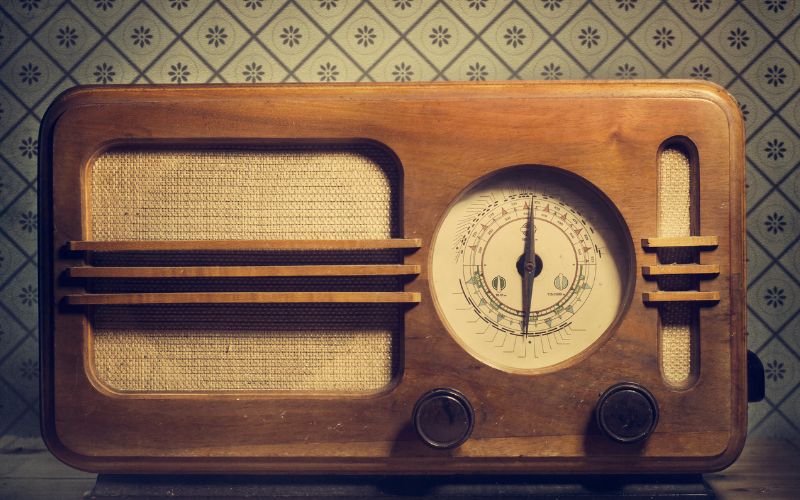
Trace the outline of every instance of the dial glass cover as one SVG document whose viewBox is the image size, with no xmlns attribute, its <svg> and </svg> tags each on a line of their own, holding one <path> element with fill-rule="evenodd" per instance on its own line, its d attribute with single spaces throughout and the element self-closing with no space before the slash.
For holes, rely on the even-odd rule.
<svg viewBox="0 0 800 500">
<path fill-rule="evenodd" d="M 610 331 L 630 299 L 633 248 L 630 234 L 620 214 L 607 197 L 580 176 L 552 167 L 538 166 L 521 166 L 503 169 L 478 180 L 459 195 L 446 211 L 434 238 L 431 260 L 431 285 L 437 311 L 451 334 L 464 349 L 483 363 L 511 372 L 538 372 L 559 369 L 559 365 L 586 352 Z M 526 298 L 530 301 L 528 324 L 523 321 Z M 532 217 L 534 230 L 530 242 L 529 221 Z M 532 279 L 531 292 L 526 286 L 526 276 Z"/>
</svg>

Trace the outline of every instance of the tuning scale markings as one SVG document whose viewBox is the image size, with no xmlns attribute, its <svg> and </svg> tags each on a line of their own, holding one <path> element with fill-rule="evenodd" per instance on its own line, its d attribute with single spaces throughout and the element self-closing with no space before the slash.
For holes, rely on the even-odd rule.
<svg viewBox="0 0 800 500">
<path fill-rule="evenodd" d="M 466 191 L 449 209 L 435 238 L 432 272 L 434 293 L 438 296 L 437 306 L 452 334 L 471 354 L 492 365 L 510 369 L 538 369 L 559 363 L 581 352 L 600 338 L 620 310 L 623 293 L 624 249 L 619 236 L 624 230 L 615 225 L 607 203 L 571 177 L 546 174 L 534 167 L 518 167 L 485 179 Z M 526 328 L 523 310 L 526 272 L 534 275 L 529 320 Z M 531 216 L 533 221 L 533 247 L 536 261 L 526 261 L 525 251 Z"/>
</svg>

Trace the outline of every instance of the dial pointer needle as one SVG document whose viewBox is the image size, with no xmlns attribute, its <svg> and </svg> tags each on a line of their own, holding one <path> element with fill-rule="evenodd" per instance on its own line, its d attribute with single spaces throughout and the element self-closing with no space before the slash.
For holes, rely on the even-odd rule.
<svg viewBox="0 0 800 500">
<path fill-rule="evenodd" d="M 534 284 L 534 275 L 536 270 L 535 251 L 534 218 L 534 199 L 531 195 L 528 217 L 528 230 L 526 235 L 526 239 L 523 259 L 524 263 L 523 290 L 523 315 L 522 332 L 524 336 L 528 335 L 530 317 Z"/>
</svg>

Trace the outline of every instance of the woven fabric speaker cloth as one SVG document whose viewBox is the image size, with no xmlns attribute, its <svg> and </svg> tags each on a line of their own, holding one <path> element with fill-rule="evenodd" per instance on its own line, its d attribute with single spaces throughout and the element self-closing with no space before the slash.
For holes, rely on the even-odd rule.
<svg viewBox="0 0 800 500">
<path fill-rule="evenodd" d="M 94 240 L 259 240 L 286 239 L 381 239 L 399 236 L 399 167 L 391 154 L 373 145 L 338 146 L 293 146 L 276 149 L 176 150 L 112 150 L 97 157 L 89 171 L 90 238 Z M 115 390 L 154 392 L 199 391 L 301 391 L 372 392 L 387 386 L 397 373 L 402 331 L 402 307 L 378 304 L 244 304 L 240 305 L 98 306 L 90 314 L 94 372 L 100 381 Z M 202 255 L 204 265 L 224 265 L 244 259 L 256 265 L 280 265 L 284 263 L 372 263 L 370 253 L 333 252 L 333 256 L 308 251 L 298 256 L 258 251 L 241 257 Z M 225 287 L 210 280 L 186 280 L 167 284 L 152 282 L 153 291 L 178 287 L 185 292 L 213 287 L 253 289 L 259 287 L 258 280 L 227 281 Z M 176 261 L 195 259 L 191 254 L 121 258 L 111 265 L 176 265 Z M 331 284 L 301 277 L 281 281 L 281 290 L 323 290 Z M 114 285 L 114 292 L 141 285 L 122 281 Z M 358 285 L 348 282 L 333 285 L 352 289 Z M 366 281 L 364 291 L 376 285 Z"/>
<path fill-rule="evenodd" d="M 331 146 L 286 148 L 278 150 L 165 151 L 155 150 L 113 150 L 99 155 L 90 168 L 91 203 L 90 226 L 92 240 L 176 240 L 241 239 L 258 240 L 281 239 L 376 239 L 392 237 L 397 228 L 397 209 L 399 172 L 396 162 L 382 149 L 367 144 L 343 147 Z"/>
<path fill-rule="evenodd" d="M 371 392 L 385 387 L 397 372 L 398 334 L 403 311 L 395 305 L 338 304 L 248 304 L 244 305 L 126 306 L 105 306 L 95 308 L 92 315 L 94 363 L 97 377 L 113 389 L 124 391 L 153 391 L 157 392 L 247 390 Z"/>
<path fill-rule="evenodd" d="M 658 164 L 658 214 L 657 227 L 658 237 L 678 237 L 691 235 L 692 209 L 691 205 L 692 185 L 690 162 L 686 153 L 678 149 L 665 148 L 659 155 Z M 662 373 L 667 383 L 674 386 L 684 386 L 689 380 L 692 371 L 694 307 L 684 303 L 666 303 L 659 306 L 660 314 L 660 352 Z M 659 251 L 659 260 L 663 263 L 687 262 L 692 256 L 683 251 Z M 672 289 L 690 289 L 694 283 L 691 279 L 660 280 L 660 285 L 667 285 Z"/>
</svg>

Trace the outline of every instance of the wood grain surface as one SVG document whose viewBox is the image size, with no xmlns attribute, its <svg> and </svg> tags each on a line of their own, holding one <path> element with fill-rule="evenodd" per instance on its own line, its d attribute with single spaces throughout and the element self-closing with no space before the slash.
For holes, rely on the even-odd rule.
<svg viewBox="0 0 800 500">
<path fill-rule="evenodd" d="M 716 264 L 707 264 L 703 265 L 697 264 L 667 264 L 665 265 L 642 266 L 642 272 L 644 276 L 666 276 L 689 275 L 718 275 L 720 271 L 720 266 Z"/>
<path fill-rule="evenodd" d="M 77 467 L 100 472 L 207 473 L 432 473 L 675 472 L 719 470 L 732 462 L 742 449 L 746 433 L 744 183 L 743 123 L 735 101 L 717 85 L 696 82 L 546 82 L 338 85 L 89 87 L 69 91 L 56 100 L 43 121 L 40 184 L 41 331 L 43 436 L 55 456 Z M 390 388 L 363 398 L 330 393 L 121 393 L 104 386 L 93 371 L 91 317 L 86 307 L 70 305 L 68 296 L 87 296 L 85 280 L 68 278 L 67 269 L 87 265 L 84 254 L 74 250 L 197 250 L 197 243 L 88 242 L 91 201 L 85 183 L 94 157 L 109 148 L 228 147 L 267 148 L 288 144 L 352 144 L 362 141 L 383 145 L 402 164 L 402 235 L 403 248 L 421 247 L 405 254 L 403 264 L 420 267 L 420 274 L 404 284 L 404 292 L 421 301 L 405 310 L 400 376 Z M 476 179 L 508 166 L 552 165 L 582 176 L 613 201 L 628 226 L 633 265 L 621 321 L 582 357 L 553 372 L 535 375 L 512 374 L 480 363 L 458 345 L 439 316 L 429 283 L 430 245 L 442 215 L 452 200 Z M 641 296 L 657 292 L 657 284 L 644 278 L 639 268 L 658 264 L 653 248 L 665 245 L 703 246 L 699 264 L 719 266 L 719 274 L 702 283 L 700 294 L 714 289 L 718 303 L 699 309 L 699 374 L 692 386 L 678 391 L 666 384 L 659 369 L 658 310 L 643 303 Z M 688 138 L 699 152 L 699 236 L 682 242 L 656 240 L 657 150 L 671 138 Z M 660 419 L 653 435 L 641 445 L 627 446 L 609 441 L 594 424 L 593 410 L 601 392 L 618 382 L 635 382 L 648 388 L 659 402 Z M 410 424 L 412 408 L 419 397 L 435 387 L 452 387 L 463 393 L 476 409 L 473 436 L 455 450 L 435 450 L 420 442 Z M 229 243 L 208 242 L 205 249 L 232 249 Z"/>
<path fill-rule="evenodd" d="M 392 276 L 415 275 L 420 273 L 421 266 L 417 265 L 291 265 L 269 266 L 191 266 L 157 267 L 140 266 L 134 267 L 86 266 L 73 267 L 68 270 L 70 276 L 76 278 L 187 278 L 210 277 L 278 277 L 307 276 Z"/>
<path fill-rule="evenodd" d="M 157 293 L 75 294 L 66 296 L 66 303 L 73 305 L 147 304 L 246 303 L 416 303 L 421 301 L 421 294 L 413 292 L 192 292 L 188 293 Z"/>
<path fill-rule="evenodd" d="M 657 291 L 655 292 L 643 292 L 642 297 L 645 302 L 716 302 L 720 300 L 720 293 L 715 291 L 706 291 L 702 292 L 694 291 Z"/>
<path fill-rule="evenodd" d="M 415 249 L 421 247 L 422 241 L 418 239 L 352 240 L 206 240 L 150 241 L 71 241 L 67 243 L 71 250 L 78 251 L 112 252 L 127 251 L 162 251 L 166 252 L 185 251 L 245 251 L 290 250 L 357 250 L 380 249 Z"/>
<path fill-rule="evenodd" d="M 658 237 L 642 238 L 642 246 L 647 249 L 668 248 L 684 248 L 688 247 L 711 248 L 718 246 L 720 239 L 716 236 L 685 236 L 681 237 Z"/>
</svg>

